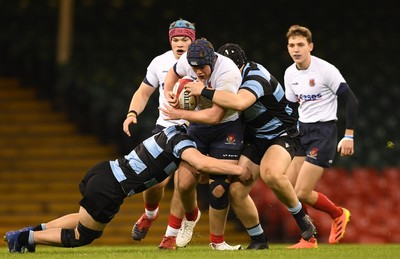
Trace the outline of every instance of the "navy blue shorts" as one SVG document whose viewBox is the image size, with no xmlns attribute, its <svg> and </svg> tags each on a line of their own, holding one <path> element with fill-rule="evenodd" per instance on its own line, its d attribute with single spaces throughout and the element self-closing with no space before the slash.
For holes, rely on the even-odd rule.
<svg viewBox="0 0 400 259">
<path fill-rule="evenodd" d="M 111 221 L 120 208 L 126 196 L 121 187 L 121 186 L 114 176 L 108 160 L 107 162 L 102 162 L 94 166 L 88 171 L 79 185 L 80 191 L 83 197 L 79 204 L 97 221 L 103 223 L 107 223 Z"/>
<path fill-rule="evenodd" d="M 192 137 L 196 144 L 199 151 L 204 154 L 218 159 L 233 160 L 238 160 L 240 156 L 243 145 L 243 123 L 241 119 L 237 119 L 236 121 L 232 121 L 223 123 L 216 125 L 207 125 L 203 124 L 191 123 L 188 128 L 188 135 Z"/>
<path fill-rule="evenodd" d="M 299 138 L 294 138 L 287 136 L 282 136 L 272 139 L 268 140 L 270 139 L 253 138 L 250 143 L 245 143 L 244 148 L 241 154 L 245 156 L 249 159 L 255 164 L 260 165 L 262 158 L 269 147 L 276 144 L 285 148 L 292 158 L 293 158 L 298 147 L 299 142 Z"/>
<path fill-rule="evenodd" d="M 327 121 L 329 122 L 305 123 L 299 122 L 300 130 L 300 144 L 299 148 L 296 152 L 296 156 L 306 156 L 306 161 L 315 165 L 327 168 L 331 167 L 336 153 L 337 135 L 337 129 L 335 121 Z"/>
</svg>

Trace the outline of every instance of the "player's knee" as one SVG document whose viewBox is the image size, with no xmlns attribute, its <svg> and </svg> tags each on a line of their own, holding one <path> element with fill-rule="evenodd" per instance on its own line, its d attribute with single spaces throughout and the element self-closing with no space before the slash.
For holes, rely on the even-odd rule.
<svg viewBox="0 0 400 259">
<path fill-rule="evenodd" d="M 280 177 L 281 178 L 285 177 L 283 173 L 279 173 L 270 169 L 271 168 L 264 168 L 260 173 L 260 175 L 263 180 L 265 184 L 271 188 L 274 186 L 277 186 L 280 181 Z"/>
<path fill-rule="evenodd" d="M 220 210 L 227 208 L 229 204 L 229 197 L 228 193 L 229 189 L 229 182 L 225 181 L 225 179 L 221 178 L 217 178 L 210 183 L 209 188 L 209 194 L 210 206 L 215 209 Z"/>
<path fill-rule="evenodd" d="M 229 187 L 229 195 L 231 196 L 232 200 L 240 200 L 244 198 L 248 195 L 248 192 L 244 185 L 239 182 L 233 182 L 235 183 L 231 183 Z"/>
<path fill-rule="evenodd" d="M 310 204 L 309 199 L 309 195 L 310 197 L 309 193 L 306 192 L 301 190 L 295 190 L 296 192 L 296 196 L 298 197 L 299 201 L 307 204 Z"/>
<path fill-rule="evenodd" d="M 212 191 L 212 195 L 216 198 L 220 198 L 224 195 L 225 191 L 225 188 L 223 186 L 219 185 L 220 186 L 216 186 Z"/>
<path fill-rule="evenodd" d="M 178 183 L 180 184 L 176 187 L 174 188 L 178 188 L 177 189 L 181 196 L 182 195 L 188 195 L 194 191 L 195 190 L 195 186 L 186 184 L 187 183 Z"/>
<path fill-rule="evenodd" d="M 61 242 L 64 247 L 78 247 L 87 245 L 91 243 L 102 235 L 103 231 L 96 231 L 88 228 L 84 226 L 79 222 L 78 225 L 79 238 L 78 239 L 76 238 L 74 229 L 62 229 L 61 232 Z"/>
<path fill-rule="evenodd" d="M 189 178 L 184 180 L 179 179 L 177 188 L 178 188 L 180 194 L 183 195 L 189 195 L 194 192 L 195 192 L 197 185 L 197 180 L 193 178 Z"/>
</svg>

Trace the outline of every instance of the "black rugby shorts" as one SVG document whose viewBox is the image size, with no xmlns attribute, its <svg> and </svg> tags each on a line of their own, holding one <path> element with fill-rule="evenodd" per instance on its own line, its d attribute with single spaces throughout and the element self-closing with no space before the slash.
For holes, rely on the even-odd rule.
<svg viewBox="0 0 400 259">
<path fill-rule="evenodd" d="M 110 222 L 118 211 L 126 196 L 121 187 L 121 186 L 114 176 L 110 166 L 109 161 L 105 161 L 94 166 L 88 171 L 79 185 L 80 191 L 83 197 L 79 204 L 86 209 L 89 214 L 97 221 L 102 223 L 106 223 Z"/>
</svg>

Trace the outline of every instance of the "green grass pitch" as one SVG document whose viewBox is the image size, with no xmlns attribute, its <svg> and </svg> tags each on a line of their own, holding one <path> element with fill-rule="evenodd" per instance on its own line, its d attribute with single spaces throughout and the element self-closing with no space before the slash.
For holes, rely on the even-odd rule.
<svg viewBox="0 0 400 259">
<path fill-rule="evenodd" d="M 2 247 L 0 254 L 0 258 L 83 258 L 94 259 L 107 258 L 130 259 L 134 258 L 175 259 L 188 258 L 192 259 L 199 258 L 213 259 L 220 258 L 232 259 L 237 258 L 266 258 L 270 259 L 283 258 L 310 259 L 316 258 L 329 259 L 347 258 L 351 259 L 382 258 L 400 258 L 400 244 L 340 244 L 336 245 L 322 244 L 316 249 L 300 249 L 294 250 L 285 248 L 289 245 L 283 244 L 270 244 L 269 250 L 250 250 L 228 251 L 214 251 L 206 245 L 195 245 L 170 251 L 160 250 L 155 246 L 106 246 L 90 245 L 85 247 L 73 248 L 65 248 L 41 246 L 37 246 L 37 253 L 29 253 L 21 254 L 8 252 L 7 247 Z"/>
</svg>

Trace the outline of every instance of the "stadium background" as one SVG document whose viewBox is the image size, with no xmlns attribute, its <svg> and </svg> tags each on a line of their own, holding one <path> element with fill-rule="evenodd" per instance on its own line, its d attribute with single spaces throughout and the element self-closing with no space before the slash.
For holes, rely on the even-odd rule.
<svg viewBox="0 0 400 259">
<path fill-rule="evenodd" d="M 340 204 L 351 207 L 353 214 L 353 224 L 358 228 L 350 231 L 348 242 L 400 242 L 400 226 L 395 217 L 399 215 L 399 196 L 396 188 L 399 184 L 400 110 L 396 104 L 400 97 L 398 74 L 399 9 L 395 0 L 379 1 L 309 1 L 305 2 L 291 1 L 244 1 L 237 3 L 233 1 L 168 1 L 146 0 L 135 1 L 121 0 L 85 0 L 73 2 L 73 28 L 70 60 L 63 64 L 56 63 L 58 27 L 61 0 L 0 0 L 0 78 L 16 78 L 20 87 L 34 91 L 37 99 L 51 104 L 51 109 L 66 114 L 69 121 L 76 126 L 80 134 L 95 136 L 100 145 L 116 147 L 114 154 L 125 154 L 152 130 L 157 114 L 157 95 L 153 96 L 147 108 L 139 118 L 139 124 L 131 128 L 137 138 L 129 139 L 122 131 L 122 124 L 133 93 L 143 78 L 147 66 L 153 57 L 169 49 L 167 33 L 169 23 L 181 17 L 197 24 L 197 37 L 206 37 L 216 48 L 227 42 L 236 42 L 244 48 L 249 58 L 266 66 L 281 83 L 284 71 L 292 62 L 287 52 L 285 33 L 291 24 L 307 25 L 312 31 L 315 46 L 313 54 L 329 61 L 339 68 L 360 101 L 359 119 L 355 138 L 356 154 L 350 158 L 337 158 L 332 173 L 326 175 L 319 186 Z M 285 214 L 268 189 L 260 183 L 255 190 L 264 194 L 254 196 L 267 232 L 271 233 L 272 240 L 291 241 L 297 238 L 296 230 Z M 12 157 L 4 155 L 1 159 L 0 178 L 6 186 L 1 186 L 6 196 L 11 195 L 5 175 L 14 173 L 15 168 L 4 168 L 12 160 L 25 161 L 16 152 Z M 19 213 L 3 197 L 0 215 L 8 216 L 12 213 Z M 320 232 L 328 231 L 330 226 L 326 216 L 316 213 L 314 217 L 320 220 Z M 339 132 L 344 132 L 344 119 L 338 122 Z M 2 114 L 1 128 L 6 127 L 7 121 Z M 7 149 L 6 142 L 1 142 L 1 149 Z M 342 119 L 344 110 L 342 106 L 339 115 Z M 1 133 L 8 139 L 9 131 Z M 15 180 L 11 183 L 22 181 L 23 176 Z M 24 115 L 29 115 L 30 110 L 23 110 Z M 275 208 L 274 212 L 269 211 L 264 208 Z"/>
</svg>

